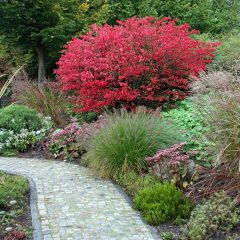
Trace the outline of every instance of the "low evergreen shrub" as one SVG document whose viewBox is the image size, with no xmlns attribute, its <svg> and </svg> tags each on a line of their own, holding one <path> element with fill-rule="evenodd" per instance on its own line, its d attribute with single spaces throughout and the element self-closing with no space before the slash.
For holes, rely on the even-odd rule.
<svg viewBox="0 0 240 240">
<path fill-rule="evenodd" d="M 20 133 L 21 129 L 27 129 L 31 131 L 35 131 L 41 129 L 43 126 L 43 122 L 41 117 L 36 110 L 30 109 L 23 105 L 14 104 L 9 106 L 8 106 L 0 110 L 0 129 L 4 129 L 12 131 L 15 133 Z"/>
<path fill-rule="evenodd" d="M 153 225 L 158 225 L 158 224 L 173 220 L 179 221 L 183 218 L 187 218 L 190 214 L 192 209 L 192 203 L 184 195 L 174 184 L 167 182 L 157 184 L 152 187 L 146 188 L 137 193 L 134 199 L 134 204 L 136 208 L 142 211 L 144 217 L 147 222 Z"/>
</svg>

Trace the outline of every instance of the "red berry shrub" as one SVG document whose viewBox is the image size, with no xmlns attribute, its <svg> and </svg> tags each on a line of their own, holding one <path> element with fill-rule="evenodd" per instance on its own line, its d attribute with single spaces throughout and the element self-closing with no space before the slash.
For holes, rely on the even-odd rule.
<svg viewBox="0 0 240 240">
<path fill-rule="evenodd" d="M 167 101 L 175 101 L 178 99 L 184 99 L 189 90 L 189 84 L 188 75 L 196 76 L 202 70 L 206 70 L 206 65 L 212 61 L 216 47 L 220 43 L 205 43 L 191 38 L 191 34 L 196 34 L 198 31 L 190 31 L 189 24 L 176 25 L 176 21 L 169 18 L 165 18 L 158 20 L 152 17 L 147 17 L 140 19 L 134 17 L 125 21 L 119 21 L 117 26 L 113 26 L 105 25 L 101 27 L 93 25 L 90 32 L 86 35 L 75 38 L 67 45 L 63 54 L 58 63 L 59 68 L 56 71 L 63 90 L 73 93 L 76 97 L 75 103 L 82 112 L 89 111 L 99 111 L 104 108 L 113 107 L 117 108 L 121 106 L 128 108 L 133 108 L 138 105 L 143 105 L 152 107 L 156 107 Z"/>
</svg>

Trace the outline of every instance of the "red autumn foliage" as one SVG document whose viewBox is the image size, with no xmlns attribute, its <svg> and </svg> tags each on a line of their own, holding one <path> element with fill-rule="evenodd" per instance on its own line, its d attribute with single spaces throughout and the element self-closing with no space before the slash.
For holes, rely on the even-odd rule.
<svg viewBox="0 0 240 240">
<path fill-rule="evenodd" d="M 166 101 L 173 102 L 179 99 L 184 99 L 189 93 L 189 75 L 197 76 L 199 72 L 206 69 L 206 65 L 211 62 L 214 57 L 214 53 L 219 43 L 207 43 L 192 39 L 190 35 L 199 33 L 196 30 L 190 31 L 189 24 L 177 25 L 175 20 L 166 17 L 159 20 L 152 17 L 147 17 L 140 19 L 134 17 L 124 21 L 119 21 L 117 26 L 113 26 L 105 25 L 101 27 L 93 25 L 88 33 L 72 40 L 67 46 L 63 54 L 58 63 L 59 68 L 56 71 L 59 80 L 62 85 L 62 90 L 72 93 L 76 96 L 76 104 L 80 111 L 100 111 L 104 108 L 113 107 L 117 108 L 121 106 L 128 108 L 134 108 L 135 106 L 142 105 L 153 107 L 157 107 Z"/>
</svg>

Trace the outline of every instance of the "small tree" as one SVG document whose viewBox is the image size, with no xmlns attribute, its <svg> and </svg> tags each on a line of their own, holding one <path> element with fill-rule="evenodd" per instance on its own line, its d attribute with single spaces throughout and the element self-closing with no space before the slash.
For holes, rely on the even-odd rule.
<svg viewBox="0 0 240 240">
<path fill-rule="evenodd" d="M 191 38 L 191 34 L 197 33 L 194 31 L 189 31 L 189 25 L 185 24 L 177 26 L 174 20 L 167 18 L 159 20 L 152 17 L 147 17 L 142 19 L 132 18 L 126 21 L 119 21 L 117 25 L 113 27 L 106 24 L 102 27 L 92 26 L 91 31 L 86 35 L 74 39 L 68 44 L 64 53 L 58 63 L 59 67 L 56 72 L 64 90 L 75 94 L 76 97 L 75 102 L 79 107 L 81 111 L 101 111 L 103 108 L 124 106 L 128 108 L 133 108 L 139 105 L 143 105 L 151 107 L 157 107 L 167 101 L 174 101 L 185 98 L 189 90 L 189 75 L 197 76 L 199 72 L 206 69 L 206 65 L 212 61 L 216 46 L 220 43 L 205 43 Z"/>
</svg>

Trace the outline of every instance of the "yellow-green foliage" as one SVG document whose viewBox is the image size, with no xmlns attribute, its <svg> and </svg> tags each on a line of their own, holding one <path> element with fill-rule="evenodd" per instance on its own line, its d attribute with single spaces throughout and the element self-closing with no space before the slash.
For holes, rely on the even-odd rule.
<svg viewBox="0 0 240 240">
<path fill-rule="evenodd" d="M 192 205 L 188 198 L 186 198 L 182 192 L 172 183 L 165 182 L 157 184 L 152 187 L 146 188 L 137 193 L 134 199 L 134 204 L 136 208 L 143 212 L 143 216 L 147 222 L 153 225 L 158 225 L 158 224 L 173 220 L 179 220 L 183 218 L 187 218 L 189 216 L 192 209 Z"/>
<path fill-rule="evenodd" d="M 149 187 L 151 187 L 160 182 L 157 178 L 151 175 L 140 175 L 134 172 L 127 172 L 129 173 L 122 174 L 118 176 L 116 180 L 124 189 L 129 195 L 133 196 L 137 193 L 144 188 Z"/>
</svg>

